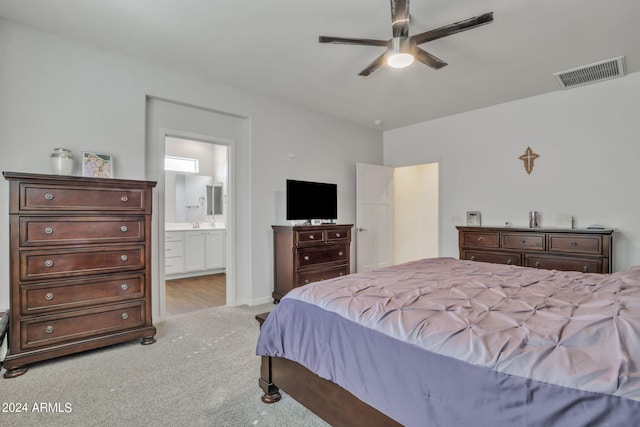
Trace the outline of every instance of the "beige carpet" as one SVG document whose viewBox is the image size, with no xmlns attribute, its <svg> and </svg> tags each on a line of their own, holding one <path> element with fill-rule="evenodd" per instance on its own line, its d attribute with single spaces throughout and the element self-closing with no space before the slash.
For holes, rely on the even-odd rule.
<svg viewBox="0 0 640 427">
<path fill-rule="evenodd" d="M 261 391 L 258 386 L 259 358 L 255 354 L 258 327 L 254 315 L 272 309 L 272 304 L 256 307 L 219 307 L 171 317 L 155 325 L 158 329 L 157 343 L 147 346 L 133 342 L 40 363 L 32 366 L 27 374 L 13 379 L 1 379 L 0 426 L 214 426 L 327 426 L 324 422 L 285 394 L 277 404 L 267 405 L 260 401 Z"/>
</svg>

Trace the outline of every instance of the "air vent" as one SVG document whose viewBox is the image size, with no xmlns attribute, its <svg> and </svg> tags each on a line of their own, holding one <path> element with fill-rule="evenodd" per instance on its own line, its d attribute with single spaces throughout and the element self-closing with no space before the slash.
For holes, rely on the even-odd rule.
<svg viewBox="0 0 640 427">
<path fill-rule="evenodd" d="M 556 73 L 553 74 L 563 89 L 567 89 L 579 86 L 615 78 L 624 76 L 624 56 L 611 59 L 580 67 Z"/>
</svg>

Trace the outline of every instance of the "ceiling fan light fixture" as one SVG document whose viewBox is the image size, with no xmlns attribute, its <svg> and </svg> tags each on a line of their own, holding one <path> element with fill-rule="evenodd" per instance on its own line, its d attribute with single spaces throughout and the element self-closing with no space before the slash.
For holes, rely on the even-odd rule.
<svg viewBox="0 0 640 427">
<path fill-rule="evenodd" d="M 410 66 L 414 61 L 414 57 L 409 53 L 398 52 L 396 53 L 391 53 L 387 58 L 387 63 L 390 67 L 397 68 L 404 68 Z"/>
<path fill-rule="evenodd" d="M 412 45 L 411 40 L 407 37 L 394 37 L 391 42 L 386 59 L 387 64 L 391 67 L 396 68 L 403 68 L 407 67 L 413 63 L 415 58 L 411 52 Z"/>
</svg>

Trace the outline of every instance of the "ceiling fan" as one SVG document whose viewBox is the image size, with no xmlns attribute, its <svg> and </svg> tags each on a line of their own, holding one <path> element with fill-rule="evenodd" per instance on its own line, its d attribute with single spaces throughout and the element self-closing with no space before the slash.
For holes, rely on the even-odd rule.
<svg viewBox="0 0 640 427">
<path fill-rule="evenodd" d="M 447 63 L 423 50 L 418 45 L 447 36 L 474 28 L 493 21 L 493 11 L 471 18 L 414 35 L 409 36 L 409 0 L 390 0 L 391 7 L 392 29 L 393 36 L 389 41 L 370 39 L 337 37 L 327 36 L 319 36 L 319 43 L 348 44 L 387 47 L 386 51 L 358 74 L 362 76 L 368 76 L 386 62 L 391 66 L 397 68 L 406 67 L 416 60 L 436 69 L 444 67 Z"/>
</svg>

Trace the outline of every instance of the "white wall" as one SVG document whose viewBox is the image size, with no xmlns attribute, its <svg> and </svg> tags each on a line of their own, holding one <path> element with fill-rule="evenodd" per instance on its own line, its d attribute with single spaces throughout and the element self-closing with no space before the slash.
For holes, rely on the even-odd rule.
<svg viewBox="0 0 640 427">
<path fill-rule="evenodd" d="M 515 226 L 528 226 L 527 214 L 533 209 L 542 212 L 542 226 L 554 226 L 557 214 L 572 214 L 580 228 L 596 223 L 617 229 L 614 238 L 614 271 L 640 264 L 640 199 L 638 195 L 640 147 L 640 72 L 622 78 L 494 106 L 386 132 L 384 136 L 384 163 L 391 166 L 413 164 L 439 157 L 441 172 L 441 231 L 443 256 L 458 257 L 457 232 L 455 226 L 465 222 L 466 211 L 475 210 L 481 211 L 483 225 L 502 225 L 508 220 Z M 522 161 L 517 159 L 529 146 L 540 155 L 531 174 L 526 174 Z"/>
<path fill-rule="evenodd" d="M 211 81 L 13 24 L 0 19 L 0 170 L 49 173 L 49 152 L 56 147 L 67 147 L 77 154 L 89 149 L 114 155 L 116 178 L 135 179 L 151 179 L 146 166 L 161 159 L 146 160 L 146 105 L 148 97 L 172 101 L 239 118 L 243 123 L 236 153 L 237 193 L 236 207 L 238 236 L 237 254 L 238 268 L 237 303 L 258 303 L 269 300 L 273 284 L 271 236 L 270 224 L 277 222 L 276 212 L 280 210 L 280 199 L 286 178 L 306 178 L 338 182 L 340 194 L 339 218 L 342 223 L 355 220 L 355 162 L 382 163 L 382 136 L 380 132 L 356 126 L 327 116 Z M 8 225 L 8 203 L 0 203 L 0 261 L 4 274 L 0 276 L 0 307 L 7 307 L 9 294 L 8 271 Z M 8 184 L 3 179 L 0 183 L 0 200 L 8 201 Z M 204 123 L 195 116 L 192 123 L 196 128 Z M 288 157 L 290 152 L 296 152 L 295 160 Z"/>
</svg>

